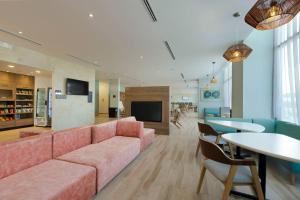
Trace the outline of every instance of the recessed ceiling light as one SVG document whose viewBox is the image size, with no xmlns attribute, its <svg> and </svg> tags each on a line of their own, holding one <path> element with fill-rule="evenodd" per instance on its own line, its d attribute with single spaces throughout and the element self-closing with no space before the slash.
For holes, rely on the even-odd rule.
<svg viewBox="0 0 300 200">
<path fill-rule="evenodd" d="M 17 32 L 20 34 L 23 34 L 23 32 L 21 31 Z"/>
<path fill-rule="evenodd" d="M 40 73 L 42 73 L 38 70 L 34 71 L 39 74 Z"/>
<path fill-rule="evenodd" d="M 89 15 L 90 18 L 93 18 L 94 16 L 91 12 Z"/>
<path fill-rule="evenodd" d="M 16 66 L 10 65 L 7 66 L 10 68 L 14 68 Z"/>
<path fill-rule="evenodd" d="M 145 57 L 141 56 L 140 55 L 140 59 L 143 59 Z"/>
</svg>

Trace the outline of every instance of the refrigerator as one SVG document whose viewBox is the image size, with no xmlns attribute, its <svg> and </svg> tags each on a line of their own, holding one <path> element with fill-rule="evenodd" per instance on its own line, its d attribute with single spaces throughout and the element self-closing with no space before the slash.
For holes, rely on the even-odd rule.
<svg viewBox="0 0 300 200">
<path fill-rule="evenodd" d="M 36 94 L 36 100 L 35 119 L 35 126 L 39 126 L 43 127 L 50 126 L 51 128 L 52 116 L 52 88 L 38 88 Z"/>
</svg>

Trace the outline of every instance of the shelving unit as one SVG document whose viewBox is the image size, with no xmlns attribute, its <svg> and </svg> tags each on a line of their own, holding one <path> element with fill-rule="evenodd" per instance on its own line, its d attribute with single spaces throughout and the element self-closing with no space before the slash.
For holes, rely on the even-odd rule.
<svg viewBox="0 0 300 200">
<path fill-rule="evenodd" d="M 34 123 L 34 78 L 35 77 L 3 72 L 0 72 L 1 79 L 0 82 L 0 130 L 2 129 L 33 125 Z"/>
<path fill-rule="evenodd" d="M 33 109 L 34 93 L 33 89 L 21 88 L 16 88 L 16 106 L 15 113 L 16 125 L 19 126 L 24 126 L 26 125 L 33 124 Z"/>
</svg>

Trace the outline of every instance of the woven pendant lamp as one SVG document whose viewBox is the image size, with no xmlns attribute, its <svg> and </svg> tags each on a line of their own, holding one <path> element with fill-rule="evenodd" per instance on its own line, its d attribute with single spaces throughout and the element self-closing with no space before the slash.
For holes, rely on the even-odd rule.
<svg viewBox="0 0 300 200">
<path fill-rule="evenodd" d="M 252 49 L 245 44 L 241 43 L 232 46 L 227 49 L 223 55 L 223 56 L 227 61 L 234 62 L 238 62 L 242 61 L 248 57 L 252 51 Z"/>
<path fill-rule="evenodd" d="M 289 22 L 296 16 L 300 9 L 300 0 L 258 0 L 256 3 L 247 14 L 245 17 L 245 22 L 251 26 L 259 30 L 267 30 L 276 28 Z"/>
</svg>

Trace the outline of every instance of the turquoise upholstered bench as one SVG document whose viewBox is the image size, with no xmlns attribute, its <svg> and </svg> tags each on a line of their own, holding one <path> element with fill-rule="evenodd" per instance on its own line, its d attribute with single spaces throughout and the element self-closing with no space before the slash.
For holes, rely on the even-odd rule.
<svg viewBox="0 0 300 200">
<path fill-rule="evenodd" d="M 214 117 L 220 117 L 220 108 L 204 108 L 204 112 L 202 113 L 204 113 L 204 117 L 211 117 L 209 116 Z"/>
<path fill-rule="evenodd" d="M 219 120 L 234 121 L 238 121 L 254 123 L 259 124 L 265 127 L 265 131 L 263 132 L 270 133 L 279 134 L 283 134 L 296 139 L 300 140 L 300 126 L 295 124 L 283 121 L 281 121 L 273 119 L 253 118 L 255 119 L 232 118 L 209 117 L 208 118 L 207 116 L 204 120 L 206 124 L 208 120 Z M 300 174 L 300 164 L 291 162 L 284 161 L 285 164 L 286 162 L 291 170 L 291 180 L 292 184 L 295 184 L 295 180 L 296 174 Z M 221 126 L 208 123 L 209 124 L 216 130 L 219 132 L 229 133 L 230 132 L 235 132 L 236 130 L 234 129 Z"/>
</svg>

